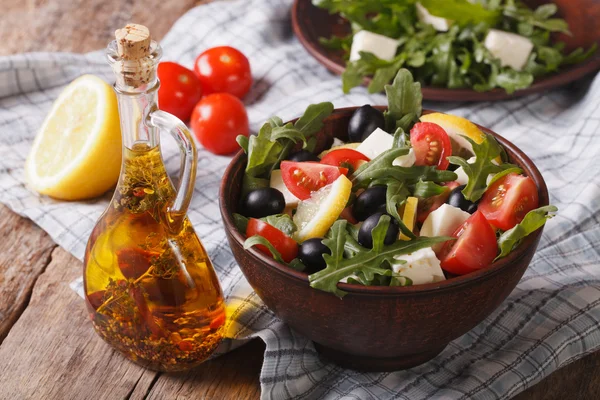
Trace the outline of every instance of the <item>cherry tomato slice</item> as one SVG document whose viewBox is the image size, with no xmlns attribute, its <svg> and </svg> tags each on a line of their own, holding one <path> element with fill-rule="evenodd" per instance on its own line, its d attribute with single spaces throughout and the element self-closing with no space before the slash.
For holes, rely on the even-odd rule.
<svg viewBox="0 0 600 400">
<path fill-rule="evenodd" d="M 479 209 L 493 226 L 503 230 L 508 230 L 520 223 L 528 212 L 538 207 L 539 203 L 537 188 L 532 178 L 514 173 L 510 173 L 497 181 L 486 191 L 479 205 Z"/>
<path fill-rule="evenodd" d="M 426 165 L 431 166 L 435 166 L 440 170 L 446 170 L 450 164 L 446 157 L 452 156 L 452 149 L 451 142 L 448 135 L 442 127 L 434 123 L 426 122 L 421 122 L 414 125 L 410 133 L 410 138 L 411 144 L 415 152 L 416 160 L 415 165 L 420 166 Z"/>
<path fill-rule="evenodd" d="M 342 174 L 346 174 L 348 169 L 323 164 L 314 162 L 299 162 L 283 161 L 281 164 L 282 178 L 285 185 L 289 191 L 301 200 L 305 200 L 310 197 L 312 192 L 316 191 L 325 186 L 332 183 Z"/>
<path fill-rule="evenodd" d="M 241 52 L 234 48 L 227 46 L 222 46 L 209 49 L 200 54 L 195 60 L 194 71 L 202 84 L 202 88 L 205 94 L 218 93 L 229 93 L 239 98 L 243 98 L 250 89 L 252 82 L 252 78 L 249 61 Z"/>
<path fill-rule="evenodd" d="M 477 211 L 462 224 L 452 235 L 458 240 L 445 242 L 439 255 L 442 269 L 454 274 L 461 275 L 469 273 L 483 268 L 489 266 L 497 255 L 498 249 L 495 232 L 492 227 L 480 211 Z"/>
<path fill-rule="evenodd" d="M 247 237 L 259 235 L 267 239 L 280 254 L 282 258 L 285 262 L 289 262 L 296 258 L 298 251 L 298 244 L 291 238 L 278 229 L 267 223 L 261 220 L 250 217 L 247 227 L 246 233 Z M 260 245 L 256 245 L 257 249 L 265 254 L 271 256 L 271 253 L 266 246 Z"/>
<path fill-rule="evenodd" d="M 160 109 L 165 111 L 174 115 L 183 121 L 188 121 L 196 104 L 202 98 L 202 87 L 200 81 L 193 72 L 179 64 L 172 62 L 162 62 L 158 64 L 157 73 L 160 84 L 158 92 L 158 101 Z"/>
<path fill-rule="evenodd" d="M 371 161 L 368 157 L 361 153 L 355 150 L 351 149 L 339 149 L 328 152 L 321 160 L 321 163 L 324 164 L 342 167 L 347 168 L 352 171 L 354 171 L 360 167 L 363 163 Z"/>
<path fill-rule="evenodd" d="M 240 148 L 235 139 L 239 135 L 249 136 L 249 128 L 248 117 L 243 103 L 236 97 L 227 93 L 217 93 L 206 96 L 198 102 L 193 112 L 191 120 L 191 126 L 198 141 L 208 150 L 215 154 L 225 155 L 234 152 Z"/>
</svg>

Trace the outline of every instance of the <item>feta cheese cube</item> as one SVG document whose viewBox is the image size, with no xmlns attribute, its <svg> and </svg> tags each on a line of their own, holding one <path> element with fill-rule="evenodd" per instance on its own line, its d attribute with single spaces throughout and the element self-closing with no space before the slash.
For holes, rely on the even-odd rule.
<svg viewBox="0 0 600 400">
<path fill-rule="evenodd" d="M 393 144 L 393 136 L 386 132 L 380 128 L 377 128 L 374 132 L 369 135 L 355 150 L 363 154 L 372 160 L 385 151 L 391 149 Z"/>
<path fill-rule="evenodd" d="M 299 199 L 291 193 L 285 185 L 282 178 L 282 174 L 281 170 L 273 170 L 271 174 L 270 181 L 270 187 L 278 190 L 283 193 L 284 198 L 286 203 L 286 207 L 297 207 Z"/>
<path fill-rule="evenodd" d="M 395 159 L 392 164 L 395 166 L 406 167 L 410 167 L 414 165 L 416 161 L 416 157 L 413 148 L 410 148 L 409 153 L 403 156 L 400 156 Z"/>
<path fill-rule="evenodd" d="M 424 248 L 412 253 L 413 254 L 394 256 L 394 259 L 405 261 L 405 263 L 397 263 L 392 264 L 393 271 L 412 280 L 413 285 L 432 283 L 446 280 L 440 265 L 440 262 L 437 258 L 432 248 Z"/>
<path fill-rule="evenodd" d="M 333 139 L 332 148 L 341 146 L 345 145 L 345 142 L 335 137 Z"/>
<path fill-rule="evenodd" d="M 432 237 L 437 236 L 451 236 L 457 228 L 467 220 L 472 215 L 458 208 L 448 204 L 444 204 L 429 214 L 425 220 L 420 231 L 420 236 Z M 435 252 L 439 251 L 443 245 L 443 243 L 438 243 L 432 246 L 432 247 Z"/>
<path fill-rule="evenodd" d="M 350 61 L 355 61 L 361 58 L 359 51 L 370 52 L 380 59 L 390 61 L 395 57 L 398 45 L 398 41 L 389 37 L 364 30 L 362 30 L 354 35 L 350 55 Z"/>
<path fill-rule="evenodd" d="M 490 51 L 492 55 L 500 60 L 502 66 L 508 66 L 518 71 L 522 70 L 525 65 L 534 46 L 531 40 L 523 36 L 494 29 L 490 29 L 484 41 L 484 46 Z"/>
<path fill-rule="evenodd" d="M 448 31 L 451 24 L 451 21 L 444 18 L 435 16 L 429 13 L 429 12 L 421 3 L 417 2 L 416 7 L 417 15 L 420 21 L 426 24 L 433 26 L 437 31 L 444 32 Z"/>
</svg>

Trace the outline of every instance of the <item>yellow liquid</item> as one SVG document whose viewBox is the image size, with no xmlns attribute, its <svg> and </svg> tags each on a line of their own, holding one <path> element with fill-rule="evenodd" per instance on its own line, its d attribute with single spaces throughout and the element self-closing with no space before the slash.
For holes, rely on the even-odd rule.
<svg viewBox="0 0 600 400">
<path fill-rule="evenodd" d="M 176 194 L 164 167 L 159 149 L 136 145 L 133 150 L 126 150 L 121 177 L 111 204 L 94 228 L 87 246 L 84 263 L 84 278 L 86 301 L 95 329 L 102 338 L 129 358 L 150 368 L 166 371 L 186 370 L 199 364 L 208 358 L 223 337 L 225 311 L 223 295 L 211 262 L 187 217 L 177 226 L 173 226 L 166 210 Z"/>
</svg>

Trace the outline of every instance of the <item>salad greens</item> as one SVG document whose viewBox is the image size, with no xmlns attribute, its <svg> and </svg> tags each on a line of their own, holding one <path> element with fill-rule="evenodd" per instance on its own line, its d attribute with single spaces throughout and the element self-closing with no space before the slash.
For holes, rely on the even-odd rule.
<svg viewBox="0 0 600 400">
<path fill-rule="evenodd" d="M 414 150 L 407 133 L 422 114 L 422 99 L 419 82 L 414 82 L 409 70 L 401 69 L 396 75 L 392 84 L 385 86 L 389 104 L 388 110 L 384 113 L 387 132 L 395 132 L 391 148 L 360 166 L 348 176 L 352 184 L 352 192 L 345 206 L 352 205 L 358 194 L 375 186 L 386 186 L 385 213 L 369 229 L 373 247 L 368 249 L 359 243 L 362 226 L 350 224 L 344 216 L 332 224 L 321 243 L 329 249 L 331 254 L 323 253 L 325 268 L 308 276 L 311 287 L 343 297 L 345 293 L 336 286 L 341 281 L 365 285 L 394 286 L 405 286 L 414 284 L 409 278 L 395 272 L 392 267 L 406 262 L 394 258 L 394 256 L 406 255 L 455 238 L 416 236 L 412 227 L 406 226 L 401 215 L 409 197 L 417 197 L 419 206 L 427 208 L 440 199 L 437 208 L 448 199 L 451 188 L 440 184 L 458 180 L 457 173 L 426 165 L 403 167 L 393 164 L 396 159 Z M 264 124 L 257 135 L 249 138 L 239 137 L 238 141 L 249 157 L 244 176 L 244 191 L 268 186 L 271 173 L 281 161 L 287 159 L 293 147 L 302 143 L 305 148 L 311 148 L 316 140 L 315 135 L 323 126 L 324 119 L 334 111 L 331 102 L 308 106 L 303 116 L 294 123 L 284 124 L 280 118 L 274 117 Z M 480 144 L 466 137 L 476 158 L 471 164 L 462 157 L 452 156 L 448 158 L 451 163 L 462 167 L 469 182 L 461 192 L 465 200 L 476 203 L 493 183 L 511 173 L 522 173 L 520 168 L 507 162 L 506 153 L 492 135 L 486 135 Z M 553 205 L 531 210 L 520 223 L 505 232 L 498 231 L 496 260 L 506 256 L 528 235 L 540 228 L 558 210 Z M 282 213 L 259 218 L 280 231 L 282 235 L 293 238 L 298 228 L 290 215 Z M 246 239 L 244 249 L 262 245 L 267 248 L 275 260 L 284 263 L 281 253 L 264 237 L 255 235 Z M 384 244 L 391 224 L 395 224 L 408 240 L 396 240 L 391 244 Z M 241 214 L 233 214 L 234 222 L 238 230 L 245 234 L 249 219 Z M 300 272 L 307 268 L 298 257 L 286 264 Z M 491 232 L 493 247 L 497 240 Z"/>
<path fill-rule="evenodd" d="M 544 225 L 548 219 L 552 218 L 558 210 L 556 206 L 549 205 L 532 210 L 527 213 L 522 221 L 517 225 L 501 234 L 498 240 L 498 245 L 501 253 L 496 257 L 495 261 L 508 255 L 520 242 L 524 238 Z"/>
<path fill-rule="evenodd" d="M 376 275 L 385 276 L 397 276 L 391 269 L 383 267 L 385 264 L 389 265 L 393 262 L 401 262 L 393 260 L 394 256 L 412 253 L 423 248 L 430 247 L 434 244 L 453 239 L 448 237 L 422 237 L 407 241 L 397 241 L 391 245 L 384 245 L 384 239 L 389 225 L 391 221 L 389 216 L 383 215 L 378 224 L 372 231 L 373 249 L 362 248 L 351 258 L 343 258 L 346 239 L 349 235 L 345 228 L 348 221 L 342 220 L 335 222 L 331 229 L 330 234 L 323 242 L 331 251 L 331 255 L 324 254 L 327 265 L 325 269 L 309 276 L 310 285 L 314 288 L 330 292 L 339 297 L 343 297 L 347 293 L 337 288 L 337 283 L 342 279 L 360 272 L 365 280 L 374 281 Z"/>
<path fill-rule="evenodd" d="M 499 165 L 494 161 L 503 154 L 503 149 L 492 135 L 486 134 L 486 140 L 479 144 L 475 142 L 470 138 L 465 136 L 464 137 L 472 146 L 476 158 L 474 162 L 470 163 L 463 158 L 456 156 L 447 157 L 450 163 L 461 166 L 468 177 L 468 183 L 462 192 L 466 199 L 473 202 L 477 201 L 482 197 L 488 186 L 486 182 L 489 174 L 495 174 L 493 182 L 510 172 L 522 172 L 515 164 L 505 163 Z"/>
<path fill-rule="evenodd" d="M 280 162 L 286 158 L 296 143 L 301 142 L 307 147 L 310 139 L 322 128 L 324 119 L 333 113 L 333 104 L 329 102 L 309 105 L 302 116 L 294 124 L 290 123 L 284 125 L 280 117 L 273 117 L 261 127 L 257 135 L 247 136 L 239 135 L 236 140 L 248 156 L 248 160 L 243 181 L 243 194 L 251 190 L 269 186 L 269 177 L 272 170 L 277 168 Z"/>
<path fill-rule="evenodd" d="M 399 44 L 396 57 L 390 61 L 380 59 L 368 52 L 360 52 L 361 59 L 348 63 L 342 77 L 344 93 L 348 93 L 352 88 L 361 84 L 365 75 L 373 77 L 368 89 L 370 93 L 380 92 L 401 68 L 408 68 L 419 82 L 425 85 L 452 88 L 472 88 L 477 91 L 487 91 L 501 87 L 509 93 L 531 86 L 535 78 L 557 71 L 561 66 L 582 62 L 596 50 L 595 45 L 586 50 L 580 48 L 569 54 L 564 54 L 564 43 L 552 42 L 551 34 L 555 32 L 570 34 L 566 20 L 554 17 L 558 10 L 556 4 L 544 4 L 533 10 L 519 1 L 511 0 L 418 0 L 433 15 L 451 20 L 452 24 L 447 32 L 438 32 L 433 27 L 418 20 L 416 9 L 417 0 L 313 0 L 313 4 L 334 13 L 338 13 L 350 21 L 353 33 L 344 37 L 321 38 L 321 43 L 329 49 L 340 50 L 347 56 L 350 51 L 353 34 L 362 29 L 396 39 Z M 491 28 L 519 34 L 530 39 L 534 43 L 534 48 L 523 70 L 519 71 L 507 66 L 502 67 L 499 60 L 492 55 L 482 43 Z"/>
</svg>

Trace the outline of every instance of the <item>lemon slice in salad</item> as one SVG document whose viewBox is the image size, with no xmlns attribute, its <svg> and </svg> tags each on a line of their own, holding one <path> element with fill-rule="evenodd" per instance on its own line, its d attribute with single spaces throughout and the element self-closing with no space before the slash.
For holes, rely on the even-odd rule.
<svg viewBox="0 0 600 400">
<path fill-rule="evenodd" d="M 77 200 L 95 197 L 102 194 L 115 185 L 118 180 L 121 162 L 121 139 L 117 99 L 112 87 L 99 78 L 91 75 L 84 75 L 75 80 L 65 88 L 54 103 L 33 143 L 25 167 L 28 184 L 37 191 L 55 198 L 66 200 Z"/>
<path fill-rule="evenodd" d="M 294 223 L 297 225 L 298 229 L 293 238 L 299 242 L 302 242 L 312 238 L 323 237 L 338 218 L 345 207 L 351 194 L 352 182 L 344 175 L 342 175 L 331 184 L 324 187 L 313 193 L 310 198 L 299 203 L 297 210 L 293 218 Z"/>
<path fill-rule="evenodd" d="M 465 118 L 454 115 L 439 113 L 432 113 L 421 116 L 420 120 L 423 122 L 429 122 L 434 123 L 442 127 L 451 139 L 452 147 L 452 154 L 458 156 L 469 159 L 473 154 L 472 145 L 463 137 L 465 136 L 479 144 L 485 139 L 485 136 L 477 126 Z"/>
<path fill-rule="evenodd" d="M 413 231 L 416 222 L 418 201 L 417 197 L 408 197 L 406 200 L 402 216 L 402 221 L 407 228 L 411 231 Z M 407 241 L 411 239 L 402 233 L 400 231 L 399 238 L 401 240 Z"/>
</svg>

